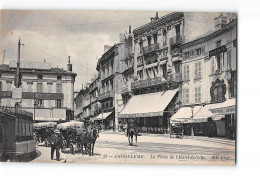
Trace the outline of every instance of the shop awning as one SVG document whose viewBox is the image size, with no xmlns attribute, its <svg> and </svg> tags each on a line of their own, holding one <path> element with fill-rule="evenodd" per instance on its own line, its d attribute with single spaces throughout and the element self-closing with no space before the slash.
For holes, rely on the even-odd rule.
<svg viewBox="0 0 260 176">
<path fill-rule="evenodd" d="M 191 123 L 192 112 L 192 108 L 190 107 L 181 107 L 170 119 L 170 123 Z M 195 119 L 195 115 L 201 110 L 202 106 L 195 106 L 193 109 L 193 120 Z"/>
<path fill-rule="evenodd" d="M 102 120 L 104 120 L 113 112 L 105 112 L 104 114 L 103 112 L 103 116 L 102 118 L 102 113 L 101 113 L 97 116 L 92 119 L 91 121 L 95 121 L 96 119 L 96 121 L 104 119 Z"/>
<path fill-rule="evenodd" d="M 210 111 L 215 114 L 220 115 L 231 114 L 236 113 L 236 98 L 231 98 L 233 99 L 229 99 L 222 103 L 218 103 L 213 106 L 215 107 L 210 108 Z"/>
<path fill-rule="evenodd" d="M 120 112 L 119 117 L 120 118 L 127 118 L 146 117 L 163 116 L 163 112 L 175 95 L 177 93 L 178 89 L 174 89 L 176 90 L 170 90 L 159 92 L 152 93 L 139 95 L 133 96 L 126 105 L 124 109 Z"/>
</svg>

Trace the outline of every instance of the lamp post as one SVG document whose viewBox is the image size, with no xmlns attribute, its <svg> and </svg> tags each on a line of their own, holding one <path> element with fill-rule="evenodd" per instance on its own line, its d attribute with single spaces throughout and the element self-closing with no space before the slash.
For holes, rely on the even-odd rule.
<svg viewBox="0 0 260 176">
<path fill-rule="evenodd" d="M 34 124 L 35 122 L 35 112 L 37 104 L 36 102 L 35 95 L 34 93 L 34 105 L 33 103 L 34 107 Z"/>
<path fill-rule="evenodd" d="M 194 135 L 193 123 L 191 123 L 191 136 L 195 136 Z M 193 119 L 194 106 L 191 106 L 191 110 L 192 116 L 191 114 L 191 119 Z"/>
</svg>

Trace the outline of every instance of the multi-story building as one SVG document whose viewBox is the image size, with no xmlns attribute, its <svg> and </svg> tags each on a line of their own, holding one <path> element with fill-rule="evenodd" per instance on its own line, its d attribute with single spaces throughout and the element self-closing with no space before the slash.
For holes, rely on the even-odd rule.
<svg viewBox="0 0 260 176">
<path fill-rule="evenodd" d="M 73 119 L 74 115 L 74 85 L 76 74 L 72 72 L 72 65 L 69 58 L 67 70 L 59 68 L 52 68 L 50 63 L 44 62 L 39 63 L 25 62 L 21 62 L 21 73 L 22 77 L 21 79 L 22 99 L 20 104 L 20 108 L 32 112 L 34 115 L 34 119 L 36 122 L 43 121 L 57 121 L 61 120 L 63 121 Z M 7 64 L 0 65 L 0 70 L 1 78 L 0 76 L 1 94 L 1 106 L 14 107 L 15 103 L 12 98 L 13 88 L 15 88 L 14 81 L 17 66 L 15 61 L 10 61 L 8 66 Z"/>
<path fill-rule="evenodd" d="M 185 124 L 185 134 L 220 136 L 226 136 L 231 133 L 234 138 L 235 121 L 236 101 L 236 82 L 237 78 L 236 74 L 237 66 L 237 32 L 237 21 L 233 14 L 231 18 L 222 14 L 219 17 L 215 18 L 215 24 L 216 30 L 206 35 L 181 45 L 182 53 L 182 79 L 181 104 L 180 108 L 176 114 L 175 113 L 171 119 L 172 123 L 181 122 Z M 234 132 L 230 132 L 231 129 Z"/>
<path fill-rule="evenodd" d="M 156 14 L 155 18 L 151 18 L 151 22 L 133 30 L 134 42 L 133 40 L 134 55 L 132 58 L 131 54 L 127 59 L 133 58 L 133 69 L 130 66 L 129 70 L 133 70 L 133 75 L 134 81 L 131 82 L 131 89 L 133 96 L 127 104 L 120 114 L 120 119 L 125 122 L 127 122 L 129 118 L 136 118 L 140 127 L 151 132 L 160 131 L 165 131 L 169 125 L 169 118 L 175 111 L 175 105 L 178 94 L 178 89 L 180 85 L 181 77 L 180 61 L 178 57 L 179 56 L 180 46 L 184 41 L 184 13 L 171 13 L 158 19 L 158 14 Z"/>
</svg>

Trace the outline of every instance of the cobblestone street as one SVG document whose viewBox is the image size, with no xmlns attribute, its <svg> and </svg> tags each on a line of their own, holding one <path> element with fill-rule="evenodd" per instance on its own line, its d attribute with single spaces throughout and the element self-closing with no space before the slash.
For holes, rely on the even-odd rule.
<svg viewBox="0 0 260 176">
<path fill-rule="evenodd" d="M 38 157 L 31 162 L 44 162 L 65 163 L 63 162 L 72 163 L 80 162 L 87 163 L 130 163 L 134 164 L 143 163 L 147 164 L 160 161 L 160 163 L 185 164 L 188 159 L 189 163 L 198 164 L 202 163 L 223 165 L 224 164 L 232 165 L 235 161 L 235 142 L 225 139 L 202 137 L 183 137 L 185 139 L 171 138 L 167 135 L 153 135 L 153 134 L 138 136 L 138 143 L 134 146 L 129 146 L 127 139 L 123 133 L 114 133 L 102 132 L 97 140 L 95 145 L 94 156 L 83 155 L 79 152 L 76 151 L 75 155 L 69 154 L 69 147 L 61 155 L 61 161 L 51 160 L 50 157 L 50 149 L 41 145 L 37 146 L 38 153 Z"/>
</svg>

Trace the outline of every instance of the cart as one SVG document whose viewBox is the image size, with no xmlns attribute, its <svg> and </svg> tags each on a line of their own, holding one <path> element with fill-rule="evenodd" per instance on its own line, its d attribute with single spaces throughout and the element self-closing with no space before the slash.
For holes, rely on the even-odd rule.
<svg viewBox="0 0 260 176">
<path fill-rule="evenodd" d="M 53 130 L 57 124 L 56 122 L 41 122 L 39 123 L 34 123 L 33 125 L 35 137 L 34 138 L 37 143 L 41 143 L 44 142 L 44 146 L 48 147 L 50 143 L 49 139 L 50 139 L 51 134 Z"/>
<path fill-rule="evenodd" d="M 176 136 L 175 137 L 183 139 L 183 136 L 184 130 L 183 126 L 178 124 L 179 125 L 171 126 L 170 134 L 170 138 L 172 138 L 172 136 Z"/>
</svg>

